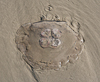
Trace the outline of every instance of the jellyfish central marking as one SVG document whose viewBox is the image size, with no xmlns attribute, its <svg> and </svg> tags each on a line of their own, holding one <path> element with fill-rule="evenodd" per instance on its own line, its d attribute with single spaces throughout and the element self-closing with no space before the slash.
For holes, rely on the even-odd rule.
<svg viewBox="0 0 100 82">
<path fill-rule="evenodd" d="M 42 30 L 40 34 L 40 38 L 39 42 L 41 47 L 44 48 L 54 48 L 58 47 L 61 43 L 61 40 L 59 39 L 61 36 L 61 31 L 58 30 L 60 29 L 54 28 L 52 29 L 46 29 Z"/>
</svg>

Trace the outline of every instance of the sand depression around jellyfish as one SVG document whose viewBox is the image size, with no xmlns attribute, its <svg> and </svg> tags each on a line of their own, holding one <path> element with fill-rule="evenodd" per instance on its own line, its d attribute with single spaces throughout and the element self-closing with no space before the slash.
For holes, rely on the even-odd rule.
<svg viewBox="0 0 100 82">
<path fill-rule="evenodd" d="M 30 65 L 35 69 L 58 69 L 64 66 L 66 66 L 66 64 L 70 62 L 71 63 L 78 59 L 78 58 L 82 51 L 83 47 L 83 38 L 81 34 L 79 32 L 79 26 L 77 27 L 70 27 L 67 23 L 67 22 L 48 21 L 47 21 L 40 21 L 42 22 L 38 22 L 31 24 L 32 23 L 27 23 L 23 25 L 18 29 L 15 41 L 16 41 L 17 47 L 22 53 L 23 55 L 23 59 Z"/>
</svg>

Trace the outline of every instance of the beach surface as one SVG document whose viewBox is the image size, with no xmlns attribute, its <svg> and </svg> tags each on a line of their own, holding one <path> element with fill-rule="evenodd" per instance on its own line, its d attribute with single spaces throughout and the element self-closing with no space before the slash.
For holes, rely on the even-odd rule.
<svg viewBox="0 0 100 82">
<path fill-rule="evenodd" d="M 0 82 L 100 82 L 100 36 L 100 0 L 0 0 Z M 42 15 L 49 15 L 47 14 L 51 14 L 50 17 L 55 15 L 59 15 L 60 19 L 63 20 L 64 18 L 68 18 L 69 22 L 72 19 L 74 19 L 79 22 L 80 26 L 80 32 L 83 36 L 85 41 L 84 44 L 84 49 L 78 60 L 73 64 L 69 64 L 66 70 L 53 71 L 55 70 L 50 71 L 36 72 L 31 70 L 30 66 L 24 61 L 22 57 L 22 53 L 18 50 L 16 46 L 15 39 L 16 33 L 19 28 L 22 24 L 29 23 L 39 22 Z M 49 6 L 51 7 L 49 10 Z"/>
</svg>

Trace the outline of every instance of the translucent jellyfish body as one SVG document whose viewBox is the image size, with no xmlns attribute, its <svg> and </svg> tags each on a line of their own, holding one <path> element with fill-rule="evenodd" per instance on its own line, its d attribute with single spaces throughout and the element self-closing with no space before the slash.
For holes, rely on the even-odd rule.
<svg viewBox="0 0 100 82">
<path fill-rule="evenodd" d="M 73 31 L 73 29 L 68 26 L 66 22 L 61 22 L 51 21 L 53 22 L 47 21 L 42 21 L 44 22 L 39 22 L 31 24 L 32 23 L 28 23 L 23 25 L 19 28 L 17 32 L 16 39 L 17 48 L 23 53 L 23 57 L 25 61 L 35 69 L 56 69 L 54 70 L 61 68 L 62 66 L 66 66 L 66 65 L 69 61 L 70 63 L 73 62 L 78 59 L 78 58 L 82 51 L 83 47 L 83 42 L 82 44 L 83 39 L 80 33 L 77 33 Z"/>
</svg>

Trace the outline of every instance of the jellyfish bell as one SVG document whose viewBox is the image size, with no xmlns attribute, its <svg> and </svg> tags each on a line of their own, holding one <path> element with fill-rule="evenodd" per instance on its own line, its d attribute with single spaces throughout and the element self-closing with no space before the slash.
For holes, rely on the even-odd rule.
<svg viewBox="0 0 100 82">
<path fill-rule="evenodd" d="M 82 40 L 77 39 L 80 37 L 77 35 L 75 35 L 74 31 L 68 26 L 66 22 L 46 21 L 42 21 L 44 22 L 39 22 L 29 25 L 25 24 L 23 28 L 21 27 L 19 28 L 16 37 L 16 43 L 20 49 L 20 50 L 23 54 L 23 51 L 26 52 L 22 55 L 24 55 L 24 60 L 29 64 L 35 69 L 58 69 L 62 67 L 62 66 L 66 66 L 67 63 L 72 60 L 76 60 L 78 58 L 78 54 L 82 51 L 82 42 L 79 42 L 83 40 L 81 39 Z M 29 38 L 24 38 L 25 40 L 21 40 L 23 39 L 23 37 L 27 37 L 26 36 Z M 27 33 L 26 35 L 25 33 L 26 31 Z M 23 45 L 19 45 L 22 44 L 23 42 Z M 27 29 L 26 27 L 27 25 Z M 23 31 L 24 33 L 22 33 Z M 20 36 L 24 36 L 22 37 Z"/>
</svg>

